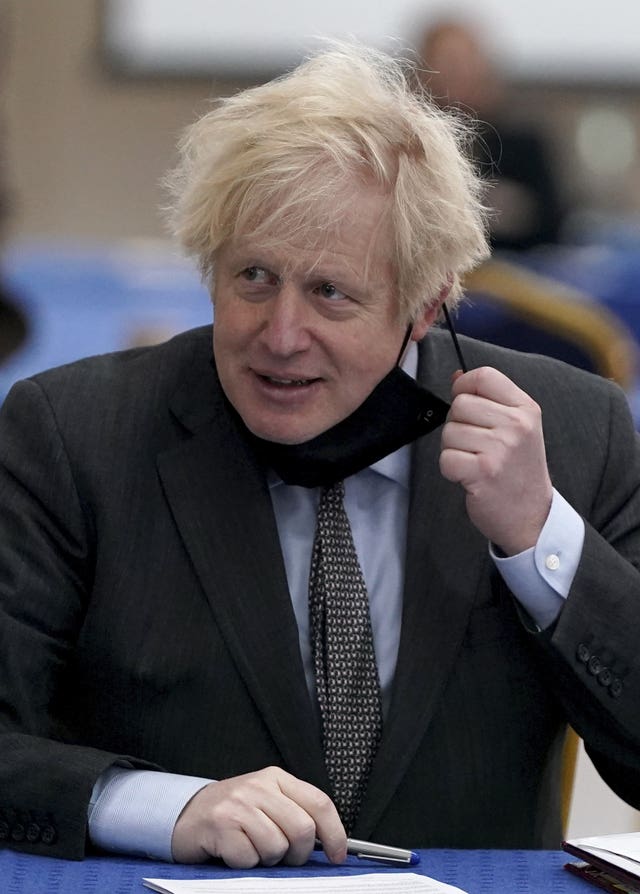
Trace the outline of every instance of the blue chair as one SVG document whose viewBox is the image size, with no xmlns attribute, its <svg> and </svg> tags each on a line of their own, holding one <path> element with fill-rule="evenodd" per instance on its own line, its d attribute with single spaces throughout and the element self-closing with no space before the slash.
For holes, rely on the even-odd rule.
<svg viewBox="0 0 640 894">
<path fill-rule="evenodd" d="M 493 259 L 471 273 L 465 280 L 467 297 L 460 306 L 457 315 L 457 328 L 461 332 L 489 342 L 520 350 L 552 356 L 615 381 L 629 392 L 635 387 L 639 366 L 639 346 L 630 330 L 611 310 L 581 291 L 506 260 Z"/>
</svg>

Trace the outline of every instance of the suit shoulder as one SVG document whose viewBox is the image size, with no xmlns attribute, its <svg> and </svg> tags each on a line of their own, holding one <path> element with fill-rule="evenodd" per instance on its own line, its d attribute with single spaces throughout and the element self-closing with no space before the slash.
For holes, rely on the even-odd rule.
<svg viewBox="0 0 640 894">
<path fill-rule="evenodd" d="M 596 374 L 571 365 L 559 359 L 544 355 L 525 352 L 492 344 L 459 334 L 460 345 L 468 367 L 490 366 L 500 370 L 520 387 L 536 399 L 549 393 L 562 394 L 577 392 L 581 394 L 604 394 L 622 390 L 615 383 Z M 459 366 L 451 341 L 451 335 L 443 328 L 430 332 L 425 341 L 429 341 L 429 362 L 438 366 L 444 365 L 453 370 Z"/>
<path fill-rule="evenodd" d="M 61 430 L 77 432 L 82 429 L 88 438 L 92 431 L 110 439 L 124 436 L 125 431 L 153 429 L 161 418 L 166 420 L 175 397 L 184 392 L 208 406 L 205 413 L 210 415 L 209 400 L 214 373 L 212 367 L 212 330 L 210 326 L 187 331 L 162 344 L 125 350 L 86 358 L 45 371 L 15 384 L 4 401 L 3 410 L 28 414 L 52 413 Z"/>
<path fill-rule="evenodd" d="M 78 395 L 99 396 L 102 390 L 107 389 L 113 393 L 143 389 L 150 395 L 153 387 L 163 386 L 167 389 L 184 380 L 190 370 L 207 367 L 212 357 L 212 330 L 209 325 L 181 333 L 161 344 L 139 347 L 88 357 L 38 373 L 30 378 L 51 396 L 73 389 L 78 389 Z"/>
<path fill-rule="evenodd" d="M 614 421 L 627 439 L 636 433 L 627 394 L 614 382 L 551 357 L 527 353 L 490 344 L 459 335 L 462 352 L 469 369 L 486 366 L 498 369 L 536 402 L 542 411 L 546 439 L 548 444 L 557 443 L 565 450 L 573 450 L 576 445 L 587 445 L 591 452 L 606 451 L 611 426 Z M 426 336 L 423 355 L 424 383 L 449 400 L 452 375 L 460 365 L 451 342 L 450 334 L 443 330 L 434 330 Z"/>
<path fill-rule="evenodd" d="M 553 357 L 475 342 L 478 348 L 474 347 L 472 355 L 477 352 L 478 359 L 487 358 L 483 364 L 497 367 L 533 397 L 542 396 L 551 392 L 557 394 L 591 395 L 595 396 L 623 390 L 612 381 L 590 371 L 585 370 Z"/>
</svg>

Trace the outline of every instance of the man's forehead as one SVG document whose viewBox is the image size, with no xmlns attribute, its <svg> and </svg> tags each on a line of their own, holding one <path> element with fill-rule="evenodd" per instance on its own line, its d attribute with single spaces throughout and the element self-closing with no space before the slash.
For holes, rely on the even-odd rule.
<svg viewBox="0 0 640 894">
<path fill-rule="evenodd" d="M 322 277 L 330 279 L 348 277 L 377 280 L 389 274 L 390 262 L 387 249 L 382 249 L 379 239 L 372 240 L 369 233 L 353 234 L 351 239 L 345 239 L 337 232 L 302 231 L 296 234 L 280 233 L 276 230 L 271 234 L 241 234 L 230 240 L 227 249 L 228 257 L 239 263 L 264 266 L 279 276 Z"/>
<path fill-rule="evenodd" d="M 387 215 L 391 208 L 392 196 L 388 190 L 357 175 L 349 176 L 344 172 L 338 177 L 332 177 L 329 171 L 325 180 L 319 178 L 319 172 L 315 171 L 300 183 L 278 189 L 266 198 L 267 185 L 259 182 L 245 196 L 243 207 L 236 221 L 236 231 L 242 234 L 280 231 L 278 235 L 297 234 L 306 241 L 317 242 L 325 235 L 340 235 L 341 231 L 363 223 L 366 228 Z"/>
<path fill-rule="evenodd" d="M 384 260 L 390 259 L 393 248 L 389 197 L 380 190 L 351 187 L 346 195 L 329 199 L 319 199 L 302 209 L 284 202 L 281 208 L 274 206 L 256 223 L 241 222 L 230 242 L 233 252 L 255 252 L 281 261 L 284 254 L 293 266 L 300 260 L 307 266 L 318 267 L 324 264 L 338 262 L 341 258 L 352 267 L 360 262 L 370 264 L 373 254 Z"/>
</svg>

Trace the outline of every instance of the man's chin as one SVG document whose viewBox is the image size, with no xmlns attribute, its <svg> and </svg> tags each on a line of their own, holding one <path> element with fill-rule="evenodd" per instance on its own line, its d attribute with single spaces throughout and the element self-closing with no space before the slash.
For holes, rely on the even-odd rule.
<svg viewBox="0 0 640 894">
<path fill-rule="evenodd" d="M 286 433 L 276 430 L 258 428 L 254 429 L 250 428 L 250 430 L 255 437 L 272 443 L 290 446 L 299 445 L 313 439 L 319 432 L 308 434 L 292 434 L 290 431 Z"/>
</svg>

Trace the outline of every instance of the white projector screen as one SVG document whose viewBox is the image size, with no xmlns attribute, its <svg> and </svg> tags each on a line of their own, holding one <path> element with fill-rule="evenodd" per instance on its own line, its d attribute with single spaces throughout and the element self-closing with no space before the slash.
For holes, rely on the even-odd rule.
<svg viewBox="0 0 640 894">
<path fill-rule="evenodd" d="M 640 83 L 640 0 L 458 0 L 454 3 L 436 5 L 416 0 L 263 0 L 104 0 L 103 31 L 106 53 L 113 67 L 131 75 L 196 75 L 214 77 L 252 78 L 270 76 L 290 67 L 317 44 L 316 37 L 356 38 L 363 43 L 394 51 L 414 47 L 427 21 L 440 15 L 469 15 L 494 36 L 494 43 L 505 68 L 513 77 L 536 80 Z"/>
</svg>

